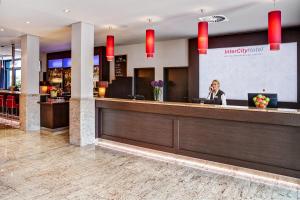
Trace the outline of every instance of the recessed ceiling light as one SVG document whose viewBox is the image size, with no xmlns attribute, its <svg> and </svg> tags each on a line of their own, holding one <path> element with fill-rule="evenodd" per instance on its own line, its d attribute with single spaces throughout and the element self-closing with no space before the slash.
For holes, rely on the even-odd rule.
<svg viewBox="0 0 300 200">
<path fill-rule="evenodd" d="M 199 21 L 207 21 L 209 23 L 213 23 L 224 22 L 228 22 L 229 20 L 226 16 L 222 15 L 215 15 L 211 16 L 207 16 L 198 18 Z"/>
<path fill-rule="evenodd" d="M 68 9 L 65 9 L 63 11 L 66 13 L 68 13 L 72 10 Z"/>
<path fill-rule="evenodd" d="M 29 21 L 24 22 L 27 24 L 28 24 L 32 23 Z"/>
<path fill-rule="evenodd" d="M 158 16 L 143 16 L 145 17 L 141 17 L 139 20 L 139 21 L 144 22 L 149 22 L 149 18 L 150 19 L 152 23 L 156 23 L 162 21 L 162 18 Z"/>
<path fill-rule="evenodd" d="M 119 27 L 117 25 L 111 24 L 107 24 L 102 27 L 105 29 L 116 29 Z"/>
<path fill-rule="evenodd" d="M 4 32 L 4 28 L 0 28 L 0 31 L 3 32 Z"/>
</svg>

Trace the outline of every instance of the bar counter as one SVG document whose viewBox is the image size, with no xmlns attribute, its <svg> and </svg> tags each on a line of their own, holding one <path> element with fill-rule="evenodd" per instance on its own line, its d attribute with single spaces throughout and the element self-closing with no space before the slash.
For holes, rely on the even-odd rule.
<svg viewBox="0 0 300 200">
<path fill-rule="evenodd" d="M 101 98 L 96 98 L 96 138 L 101 138 L 174 153 L 244 167 L 300 178 L 300 111 L 291 109 L 262 109 L 234 106 L 224 106 L 184 103 L 176 103 L 132 100 Z"/>
<path fill-rule="evenodd" d="M 63 102 L 39 102 L 40 106 L 40 112 L 41 126 L 49 129 L 53 129 L 64 128 L 69 126 L 69 103 L 70 102 L 67 101 Z"/>
<path fill-rule="evenodd" d="M 0 90 L 0 94 L 6 94 L 10 95 L 8 94 L 15 95 L 19 95 L 22 93 L 20 91 L 16 91 L 4 90 Z"/>
</svg>

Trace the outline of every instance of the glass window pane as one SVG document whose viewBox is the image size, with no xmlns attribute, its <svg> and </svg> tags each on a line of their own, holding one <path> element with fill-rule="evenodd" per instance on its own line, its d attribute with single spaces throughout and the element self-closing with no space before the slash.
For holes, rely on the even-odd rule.
<svg viewBox="0 0 300 200">
<path fill-rule="evenodd" d="M 11 78 L 12 76 L 12 70 L 9 70 L 9 74 L 8 72 L 9 76 L 8 79 L 7 77 L 8 83 L 7 82 L 8 88 L 10 88 L 12 84 Z"/>
<path fill-rule="evenodd" d="M 5 61 L 5 67 L 9 69 L 11 68 L 11 63 L 13 62 L 9 61 Z"/>
<path fill-rule="evenodd" d="M 15 68 L 21 68 L 21 60 L 16 60 L 15 63 Z"/>
<path fill-rule="evenodd" d="M 16 70 L 16 85 L 18 88 L 21 87 L 21 70 Z"/>
</svg>

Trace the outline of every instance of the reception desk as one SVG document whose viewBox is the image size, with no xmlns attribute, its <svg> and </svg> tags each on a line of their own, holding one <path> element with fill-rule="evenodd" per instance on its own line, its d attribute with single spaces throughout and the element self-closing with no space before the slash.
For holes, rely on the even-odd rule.
<svg viewBox="0 0 300 200">
<path fill-rule="evenodd" d="M 288 109 L 266 109 L 262 110 L 254 108 L 231 106 L 223 106 L 183 103 L 176 103 L 111 99 L 106 99 L 96 98 L 96 138 L 101 138 L 174 153 L 244 167 L 300 178 L 300 111 Z"/>
</svg>

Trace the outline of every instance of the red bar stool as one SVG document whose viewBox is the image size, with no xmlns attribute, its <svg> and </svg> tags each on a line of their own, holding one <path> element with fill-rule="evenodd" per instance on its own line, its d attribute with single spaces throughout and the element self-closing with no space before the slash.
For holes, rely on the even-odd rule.
<svg viewBox="0 0 300 200">
<path fill-rule="evenodd" d="M 14 109 L 16 112 L 15 116 L 18 116 L 18 110 L 19 106 L 16 102 L 16 100 L 15 96 L 11 95 L 8 95 L 6 99 L 6 115 L 8 119 L 8 114 L 10 114 L 13 118 L 14 113 Z M 10 113 L 9 111 L 10 109 Z"/>
<path fill-rule="evenodd" d="M 4 101 L 5 103 L 4 95 L 0 95 L 0 100 L 1 114 L 5 113 L 4 112 L 5 105 Z"/>
<path fill-rule="evenodd" d="M 5 107 L 5 96 L 4 95 L 0 95 L 0 102 L 1 112 L 0 110 L 1 122 L 0 123 L 3 124 L 5 124 L 6 120 L 5 119 L 5 111 L 4 113 Z"/>
</svg>

